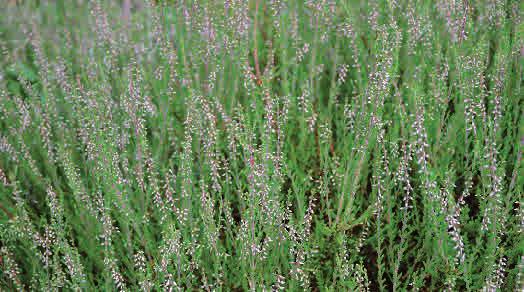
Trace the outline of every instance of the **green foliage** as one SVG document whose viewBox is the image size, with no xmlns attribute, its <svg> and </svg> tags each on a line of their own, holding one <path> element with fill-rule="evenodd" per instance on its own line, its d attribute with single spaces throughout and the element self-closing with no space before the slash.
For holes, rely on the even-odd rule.
<svg viewBox="0 0 524 292">
<path fill-rule="evenodd" d="M 524 287 L 524 225 L 522 148 L 524 144 L 523 80 L 524 56 L 522 4 L 517 1 L 364 1 L 344 0 L 302 1 L 127 1 L 0 1 L 0 270 L 0 290 L 132 290 L 217 290 L 363 291 L 446 290 L 522 291 Z"/>
</svg>

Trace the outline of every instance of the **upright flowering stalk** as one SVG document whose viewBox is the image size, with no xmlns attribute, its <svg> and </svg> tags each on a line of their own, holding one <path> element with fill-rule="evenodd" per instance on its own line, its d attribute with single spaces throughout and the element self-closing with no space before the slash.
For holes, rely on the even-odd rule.
<svg viewBox="0 0 524 292">
<path fill-rule="evenodd" d="M 290 273 L 291 279 L 297 281 L 302 289 L 310 289 L 310 277 L 309 273 L 306 269 L 306 263 L 312 252 L 313 247 L 308 244 L 309 237 L 311 233 L 311 227 L 314 217 L 314 209 L 316 205 L 316 200 L 315 196 L 311 196 L 309 200 L 308 207 L 305 213 L 299 230 L 292 226 L 288 226 L 290 239 L 293 241 L 293 245 L 290 251 L 292 259 Z"/>
<path fill-rule="evenodd" d="M 110 209 L 104 201 L 101 193 L 97 193 L 96 202 L 97 200 L 97 207 L 99 214 L 99 219 L 102 225 L 102 231 L 100 235 L 100 243 L 103 250 L 104 257 L 103 260 L 106 276 L 106 278 L 111 279 L 112 282 L 119 291 L 123 291 L 127 290 L 125 281 L 119 270 L 118 263 L 113 245 L 113 241 L 114 233 L 118 233 L 119 229 L 115 227 L 110 214 Z"/>
<path fill-rule="evenodd" d="M 382 228 L 382 218 L 384 210 L 384 196 L 385 188 L 383 178 L 383 172 L 381 163 L 379 162 L 377 165 L 378 173 L 374 175 L 375 185 L 377 195 L 375 211 L 376 217 L 377 243 L 377 251 L 378 277 L 379 286 L 383 289 L 385 288 L 384 279 L 384 263 L 383 244 L 384 236 Z M 382 158 L 379 159 L 382 160 Z"/>
<path fill-rule="evenodd" d="M 401 221 L 402 225 L 399 236 L 400 236 L 400 241 L 394 262 L 393 279 L 392 278 L 393 286 L 393 290 L 397 291 L 400 281 L 400 267 L 403 257 L 404 252 L 407 250 L 407 245 L 409 238 L 408 221 L 410 217 L 410 210 L 413 209 L 413 188 L 410 181 L 409 172 L 413 154 L 411 144 L 407 143 L 407 141 L 402 141 L 401 154 L 398 168 L 395 174 L 395 179 L 399 185 L 403 193 L 401 207 L 402 213 L 402 217 Z"/>
<path fill-rule="evenodd" d="M 428 151 L 429 147 L 427 134 L 425 126 L 425 113 L 423 104 L 418 104 L 412 125 L 412 134 L 415 140 L 413 142 L 414 152 L 416 156 L 416 161 L 419 169 L 418 172 L 421 182 L 421 188 L 422 200 L 424 203 L 424 220 L 426 221 L 425 232 L 431 233 L 431 237 L 437 236 L 433 233 L 439 234 L 439 223 L 436 217 L 442 215 L 442 212 L 438 212 L 440 200 L 436 182 L 434 177 L 432 174 Z"/>
<path fill-rule="evenodd" d="M 80 256 L 76 248 L 69 243 L 67 237 L 67 232 L 66 234 L 67 227 L 64 221 L 64 210 L 58 197 L 52 187 L 48 187 L 47 194 L 48 203 L 51 213 L 51 227 L 56 237 L 54 249 L 56 258 L 60 253 L 63 257 L 63 261 L 67 267 L 66 271 L 70 278 L 71 282 L 71 288 L 75 290 L 79 290 L 85 285 L 87 280 L 85 275 L 84 268 L 80 260 Z M 60 280 L 60 288 L 64 285 L 64 280 Z M 59 267 L 61 263 L 57 262 L 57 267 Z"/>
<path fill-rule="evenodd" d="M 446 22 L 446 26 L 447 30 L 450 35 L 452 42 L 460 42 L 467 39 L 467 34 L 466 27 L 469 7 L 467 2 L 462 1 L 448 0 L 442 0 L 437 2 L 437 8 L 440 15 Z"/>
<path fill-rule="evenodd" d="M 2 267 L 3 274 L 7 275 L 7 277 L 12 283 L 15 289 L 20 291 L 24 290 L 24 286 L 21 281 L 19 277 L 20 269 L 12 254 L 7 247 L 4 246 L 0 248 L 0 257 L 1 259 L 0 264 Z"/>
</svg>

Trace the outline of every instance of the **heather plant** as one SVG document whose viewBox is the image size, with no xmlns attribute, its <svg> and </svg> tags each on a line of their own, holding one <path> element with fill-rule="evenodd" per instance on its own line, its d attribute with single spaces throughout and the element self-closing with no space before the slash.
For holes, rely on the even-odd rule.
<svg viewBox="0 0 524 292">
<path fill-rule="evenodd" d="M 524 175 L 521 161 L 524 142 L 524 43 L 523 4 L 518 1 L 485 1 L 227 0 L 184 1 L 124 0 L 20 1 L 0 0 L 0 291 L 50 290 L 55 291 L 165 291 L 188 290 L 219 291 L 524 291 Z"/>
</svg>

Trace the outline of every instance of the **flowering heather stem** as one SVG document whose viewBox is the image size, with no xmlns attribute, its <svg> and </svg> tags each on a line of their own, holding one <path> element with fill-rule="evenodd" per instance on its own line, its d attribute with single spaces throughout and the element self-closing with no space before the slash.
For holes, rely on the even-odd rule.
<svg viewBox="0 0 524 292">
<path fill-rule="evenodd" d="M 360 1 L 352 0 L 285 1 L 237 0 L 181 1 L 131 0 L 78 0 L 70 1 L 0 1 L 0 117 L 0 290 L 239 291 L 304 291 L 454 290 L 522 291 L 522 145 L 522 69 L 523 44 L 519 33 L 522 22 L 518 1 L 481 1 L 439 0 L 434 3 L 387 0 Z"/>
</svg>

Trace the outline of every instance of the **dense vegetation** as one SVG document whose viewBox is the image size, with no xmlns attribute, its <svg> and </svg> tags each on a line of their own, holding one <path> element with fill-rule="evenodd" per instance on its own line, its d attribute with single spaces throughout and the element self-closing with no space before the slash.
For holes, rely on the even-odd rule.
<svg viewBox="0 0 524 292">
<path fill-rule="evenodd" d="M 282 0 L 122 1 L 27 1 L 0 0 L 0 290 L 107 290 L 302 291 L 452 290 L 524 291 L 524 225 L 522 149 L 524 145 L 523 102 L 524 33 L 523 2 L 495 0 L 468 1 L 346 0 L 286 1 Z"/>
</svg>

